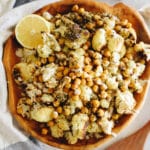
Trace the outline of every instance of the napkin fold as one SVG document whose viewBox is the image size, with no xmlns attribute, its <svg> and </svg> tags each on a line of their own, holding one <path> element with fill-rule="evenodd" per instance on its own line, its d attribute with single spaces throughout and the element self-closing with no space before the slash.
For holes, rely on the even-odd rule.
<svg viewBox="0 0 150 150">
<path fill-rule="evenodd" d="M 15 4 L 15 0 L 0 0 L 0 16 L 1 16 L 6 12 L 13 8 L 14 4 Z"/>
<path fill-rule="evenodd" d="M 20 19 L 24 16 L 33 12 L 47 4 L 58 0 L 38 0 L 24 5 L 11 10 L 10 10 L 13 6 L 15 2 L 15 0 L 0 0 L 0 150 L 32 150 L 32 149 L 37 150 L 46 150 L 50 149 L 52 150 L 56 150 L 56 148 L 51 147 L 32 138 L 21 129 L 18 125 L 13 119 L 7 107 L 7 84 L 6 79 L 4 67 L 2 61 L 3 49 L 3 45 L 6 40 L 12 32 L 12 30 L 19 19 Z M 150 120 L 150 115 L 149 117 L 150 111 L 149 107 L 150 105 L 150 100 L 149 102 L 147 98 L 146 101 L 140 113 L 130 125 L 122 132 L 115 138 L 110 142 L 103 146 L 102 149 L 107 146 L 113 142 L 115 142 L 120 139 L 129 135 L 137 130 L 141 127 L 149 120 Z M 142 8 L 139 11 L 143 16 L 150 28 L 150 5 Z M 150 89 L 148 95 L 147 97 L 150 97 Z M 120 0 L 115 0 L 116 3 Z M 111 0 L 107 0 L 105 1 L 109 1 Z M 124 0 L 122 1 L 125 2 Z"/>
</svg>

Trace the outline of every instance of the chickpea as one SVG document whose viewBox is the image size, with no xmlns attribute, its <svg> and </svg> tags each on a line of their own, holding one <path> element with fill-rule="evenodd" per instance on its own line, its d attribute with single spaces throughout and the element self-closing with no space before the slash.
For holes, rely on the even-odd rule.
<svg viewBox="0 0 150 150">
<path fill-rule="evenodd" d="M 76 72 L 76 77 L 81 77 L 82 73 L 80 72 Z"/>
<path fill-rule="evenodd" d="M 126 27 L 129 28 L 133 27 L 132 26 L 132 24 L 131 23 L 127 23 Z"/>
<path fill-rule="evenodd" d="M 94 65 L 100 65 L 101 64 L 101 60 L 99 59 L 95 59 L 94 61 Z"/>
<path fill-rule="evenodd" d="M 58 71 L 63 71 L 65 68 L 63 66 L 59 66 L 57 70 Z"/>
<path fill-rule="evenodd" d="M 102 95 L 99 97 L 103 98 L 106 98 L 108 94 L 106 93 L 108 92 L 103 91 L 102 90 L 100 95 Z"/>
<path fill-rule="evenodd" d="M 65 40 L 62 38 L 61 37 L 58 41 L 60 45 L 64 45 Z"/>
<path fill-rule="evenodd" d="M 63 113 L 61 112 L 63 111 L 61 106 L 57 107 L 56 111 L 59 113 Z"/>
<path fill-rule="evenodd" d="M 122 21 L 121 20 L 121 25 L 124 26 L 126 26 L 128 22 L 128 20 L 126 19 Z"/>
<path fill-rule="evenodd" d="M 112 117 L 113 120 L 118 120 L 119 118 L 119 114 L 113 114 Z"/>
<path fill-rule="evenodd" d="M 58 112 L 56 111 L 54 111 L 52 115 L 52 116 L 55 120 L 58 116 Z"/>
<path fill-rule="evenodd" d="M 96 113 L 98 108 L 94 107 L 96 108 L 92 108 L 92 112 L 95 113 Z"/>
<path fill-rule="evenodd" d="M 48 129 L 44 128 L 42 128 L 41 134 L 43 135 L 47 135 L 48 131 Z"/>
<path fill-rule="evenodd" d="M 110 57 L 111 55 L 111 54 L 110 50 L 107 49 L 106 51 L 105 49 L 103 55 L 106 57 Z"/>
<path fill-rule="evenodd" d="M 65 68 L 63 72 L 63 76 L 64 74 L 65 76 L 69 74 L 69 68 Z"/>
<path fill-rule="evenodd" d="M 71 112 L 70 113 L 70 109 L 66 108 L 64 110 L 64 114 L 67 116 L 69 116 Z"/>
<path fill-rule="evenodd" d="M 85 12 L 85 9 L 83 8 L 79 8 L 78 12 L 81 14 Z"/>
<path fill-rule="evenodd" d="M 90 120 L 91 122 L 95 122 L 97 118 L 96 117 L 96 116 L 92 114 L 91 116 L 90 114 Z"/>
<path fill-rule="evenodd" d="M 77 101 L 75 100 L 79 100 L 79 95 L 73 95 L 72 98 L 72 100 Z"/>
<path fill-rule="evenodd" d="M 84 68 L 85 73 L 86 72 L 90 72 L 92 69 L 92 65 L 86 65 Z"/>
<path fill-rule="evenodd" d="M 46 124 L 50 127 L 54 126 L 54 121 L 50 121 Z"/>
<path fill-rule="evenodd" d="M 94 27 L 95 29 L 95 23 L 94 22 L 90 22 L 86 24 L 87 29 L 92 30 Z"/>
<path fill-rule="evenodd" d="M 61 79 L 63 76 L 62 72 L 57 72 L 56 75 L 56 79 Z"/>
<path fill-rule="evenodd" d="M 77 12 L 79 10 L 79 6 L 78 5 L 74 5 L 72 8 L 72 11 Z"/>
<path fill-rule="evenodd" d="M 71 88 L 74 90 L 78 88 L 79 86 L 79 85 L 74 83 L 74 84 L 71 85 Z"/>
<path fill-rule="evenodd" d="M 41 62 L 42 64 L 46 64 L 47 60 L 47 58 L 41 58 Z"/>
<path fill-rule="evenodd" d="M 100 85 L 100 90 L 104 91 L 105 90 L 107 89 L 107 85 L 103 83 L 103 84 Z"/>
<path fill-rule="evenodd" d="M 103 26 L 104 22 L 101 20 L 99 20 L 96 22 L 98 27 L 99 27 Z"/>
<path fill-rule="evenodd" d="M 51 63 L 55 61 L 55 57 L 54 56 L 50 56 L 49 58 L 48 56 L 48 61 Z"/>
<path fill-rule="evenodd" d="M 103 109 L 99 109 L 97 112 L 97 114 L 99 117 L 103 117 L 104 115 L 104 110 Z"/>
<path fill-rule="evenodd" d="M 74 82 L 74 84 L 80 85 L 81 84 L 81 80 L 78 78 L 76 78 Z"/>
<path fill-rule="evenodd" d="M 18 107 L 17 110 L 18 115 L 19 114 L 23 114 L 23 110 L 22 107 Z"/>
<path fill-rule="evenodd" d="M 84 44 L 83 47 L 84 50 L 88 50 L 88 48 L 89 48 L 87 44 Z"/>
<path fill-rule="evenodd" d="M 58 107 L 60 104 L 61 103 L 57 100 L 58 101 L 54 101 L 53 104 L 54 107 Z"/>
<path fill-rule="evenodd" d="M 81 83 L 82 85 L 86 85 L 86 79 L 81 79 Z"/>
<path fill-rule="evenodd" d="M 94 79 L 94 81 L 97 85 L 101 85 L 102 82 L 100 78 L 99 79 L 98 77 Z"/>
<path fill-rule="evenodd" d="M 70 87 L 71 89 L 71 84 L 69 83 L 68 82 L 65 86 L 65 88 L 69 89 Z"/>
<path fill-rule="evenodd" d="M 92 88 L 95 93 L 98 93 L 99 89 L 98 85 L 93 85 L 93 87 Z"/>
<path fill-rule="evenodd" d="M 92 87 L 94 83 L 92 82 L 94 81 L 87 81 L 87 85 L 90 87 Z"/>
<path fill-rule="evenodd" d="M 29 97 L 28 99 L 27 97 L 26 102 L 28 105 L 32 105 L 32 101 Z"/>
<path fill-rule="evenodd" d="M 98 99 L 95 99 L 91 101 L 92 105 L 94 108 L 98 108 L 100 105 L 100 103 Z"/>
<path fill-rule="evenodd" d="M 95 16 L 94 14 L 94 20 L 96 21 L 100 20 L 101 17 L 100 16 L 96 14 Z"/>
<path fill-rule="evenodd" d="M 82 113 L 88 114 L 88 112 L 89 112 L 87 107 L 82 107 L 81 110 Z"/>
<path fill-rule="evenodd" d="M 74 78 L 75 80 L 76 76 L 74 72 L 70 72 L 69 75 L 73 80 Z"/>
<path fill-rule="evenodd" d="M 85 57 L 84 62 L 86 62 L 84 63 L 88 65 L 92 62 L 91 61 L 90 57 Z"/>
<path fill-rule="evenodd" d="M 116 25 L 115 28 L 116 31 L 120 31 L 121 30 L 121 26 L 120 25 Z"/>
</svg>

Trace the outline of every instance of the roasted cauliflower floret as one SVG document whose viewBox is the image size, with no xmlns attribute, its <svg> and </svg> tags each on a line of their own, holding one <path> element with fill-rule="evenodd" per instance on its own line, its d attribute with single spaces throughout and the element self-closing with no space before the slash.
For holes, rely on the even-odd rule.
<svg viewBox="0 0 150 150">
<path fill-rule="evenodd" d="M 50 103 L 54 101 L 54 97 L 49 94 L 43 94 L 41 98 L 42 102 L 46 103 Z"/>
<path fill-rule="evenodd" d="M 39 107 L 41 108 L 34 109 L 30 111 L 30 113 L 31 119 L 32 119 L 38 122 L 47 122 L 53 119 L 52 114 L 54 110 L 52 107 Z"/>
<path fill-rule="evenodd" d="M 109 120 L 105 117 L 103 117 L 99 123 L 102 129 L 102 130 L 105 134 L 112 135 L 112 129 L 114 126 L 114 122 L 111 120 Z"/>
<path fill-rule="evenodd" d="M 64 131 L 69 130 L 70 129 L 69 124 L 69 123 L 65 117 L 64 115 L 60 115 L 60 117 L 59 115 L 56 121 L 57 126 Z"/>
<path fill-rule="evenodd" d="M 73 144 L 77 143 L 78 139 L 77 137 L 72 135 L 72 132 L 66 132 L 65 134 L 65 138 L 66 138 L 69 144 Z"/>
<path fill-rule="evenodd" d="M 43 81 L 45 82 L 49 80 L 53 77 L 54 77 L 55 74 L 57 69 L 57 65 L 53 63 L 51 64 L 49 64 L 44 67 L 41 69 Z"/>
<path fill-rule="evenodd" d="M 123 37 L 118 34 L 114 31 L 112 33 L 108 38 L 108 49 L 112 52 L 117 51 L 115 52 L 120 52 L 123 46 L 124 42 L 124 41 Z"/>
<path fill-rule="evenodd" d="M 87 124 L 89 119 L 87 114 L 78 113 L 80 114 L 75 114 L 72 119 L 71 123 L 72 127 L 72 130 L 73 136 L 78 138 L 79 139 L 83 139 L 85 135 L 87 126 L 86 124 Z"/>
<path fill-rule="evenodd" d="M 62 129 L 61 128 L 60 129 L 58 125 L 55 125 L 50 127 L 51 133 L 53 137 L 58 138 L 63 137 L 64 133 Z"/>
<path fill-rule="evenodd" d="M 99 51 L 101 50 L 103 46 L 105 46 L 107 41 L 106 40 L 106 31 L 103 29 L 98 29 L 95 33 L 92 40 L 92 46 L 94 50 Z"/>
<path fill-rule="evenodd" d="M 136 104 L 136 102 L 134 98 L 132 93 L 129 91 L 121 92 L 119 90 L 116 96 L 115 105 L 118 113 L 121 114 L 129 114 L 133 113 L 133 110 Z"/>
<path fill-rule="evenodd" d="M 101 126 L 100 128 L 100 124 L 99 126 L 96 122 L 93 122 L 89 124 L 87 130 L 87 132 L 92 133 L 101 133 L 102 131 Z"/>
<path fill-rule="evenodd" d="M 80 86 L 81 90 L 81 95 L 82 99 L 84 99 L 86 101 L 90 101 L 91 98 L 93 94 L 93 92 L 91 88 L 85 85 L 86 86 L 82 85 Z"/>
<path fill-rule="evenodd" d="M 47 57 L 55 51 L 60 51 L 60 46 L 53 35 L 48 33 L 42 33 L 43 41 L 43 45 L 39 45 L 37 49 L 38 55 L 43 58 L 49 58 Z"/>
<path fill-rule="evenodd" d="M 28 64 L 23 62 L 19 62 L 21 63 L 16 64 L 13 69 L 13 73 L 15 80 L 17 84 L 20 84 L 21 80 L 22 81 L 28 82 L 33 80 L 33 73 L 35 70 L 35 66 L 32 64 Z"/>
</svg>

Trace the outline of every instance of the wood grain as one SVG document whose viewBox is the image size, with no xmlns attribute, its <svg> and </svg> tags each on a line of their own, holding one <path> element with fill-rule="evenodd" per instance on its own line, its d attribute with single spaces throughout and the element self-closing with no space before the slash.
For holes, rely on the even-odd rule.
<svg viewBox="0 0 150 150">
<path fill-rule="evenodd" d="M 105 150 L 143 150 L 144 144 L 146 140 L 147 135 L 148 135 L 149 132 L 150 134 L 150 120 L 144 127 L 139 130 L 134 134 L 116 143 L 112 145 L 108 148 Z"/>
</svg>

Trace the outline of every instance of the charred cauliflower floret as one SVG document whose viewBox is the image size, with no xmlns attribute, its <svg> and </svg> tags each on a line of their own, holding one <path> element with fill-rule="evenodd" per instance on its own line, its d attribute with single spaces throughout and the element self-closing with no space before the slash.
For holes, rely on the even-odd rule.
<svg viewBox="0 0 150 150">
<path fill-rule="evenodd" d="M 92 133 L 98 133 L 102 132 L 102 130 L 100 126 L 101 125 L 99 125 L 95 122 L 93 122 L 88 125 L 87 132 Z"/>
<path fill-rule="evenodd" d="M 133 94 L 129 91 L 121 92 L 119 90 L 116 96 L 115 105 L 118 113 L 121 114 L 129 114 L 133 113 L 133 108 L 135 107 L 136 103 L 135 98 L 134 100 Z"/>
<path fill-rule="evenodd" d="M 19 62 L 21 63 L 16 64 L 13 69 L 13 73 L 15 80 L 17 84 L 20 84 L 22 81 L 29 82 L 33 80 L 33 73 L 35 70 L 35 66 L 32 64 L 28 64 L 23 62 Z"/>
<path fill-rule="evenodd" d="M 77 139 L 83 139 L 85 135 L 87 126 L 86 124 L 87 124 L 89 119 L 87 114 L 78 113 L 80 114 L 75 114 L 72 119 L 71 123 L 72 127 L 72 132 L 74 137 L 77 137 Z"/>
<path fill-rule="evenodd" d="M 58 127 L 60 126 L 57 125 L 53 125 L 55 126 L 50 127 L 51 133 L 53 137 L 58 138 L 63 137 L 64 133 L 62 129 Z"/>
<path fill-rule="evenodd" d="M 100 122 L 101 123 L 99 123 L 101 127 L 103 132 L 109 135 L 112 135 L 112 129 L 114 126 L 114 122 L 111 120 L 109 120 L 105 117 L 103 117 Z"/>
<path fill-rule="evenodd" d="M 52 64 L 49 64 L 44 67 L 43 67 L 41 71 L 43 72 L 42 77 L 44 82 L 45 82 L 51 79 L 55 74 L 57 69 L 57 64 L 56 66 L 53 62 Z"/>
<path fill-rule="evenodd" d="M 73 22 L 73 21 L 66 17 L 62 17 L 62 20 L 58 22 L 58 26 L 60 27 L 56 28 L 56 32 L 60 33 L 63 38 L 64 36 L 65 40 L 65 45 L 71 49 L 77 49 L 81 47 L 81 45 L 83 45 L 88 40 L 89 36 L 90 35 L 88 30 L 80 28 L 81 27 L 77 24 Z"/>
<path fill-rule="evenodd" d="M 57 126 L 64 131 L 66 131 L 70 129 L 69 124 L 69 123 L 65 117 L 64 115 L 60 115 L 57 119 L 56 122 Z"/>
<path fill-rule="evenodd" d="M 52 107 L 41 107 L 36 109 L 35 107 L 34 109 L 30 111 L 31 118 L 36 121 L 41 122 L 47 122 L 53 119 L 52 114 L 54 110 Z"/>
<path fill-rule="evenodd" d="M 43 41 L 43 45 L 39 45 L 37 49 L 38 55 L 43 58 L 48 58 L 50 54 L 51 54 L 55 51 L 60 51 L 60 46 L 53 35 L 49 33 L 42 33 Z"/>
</svg>

